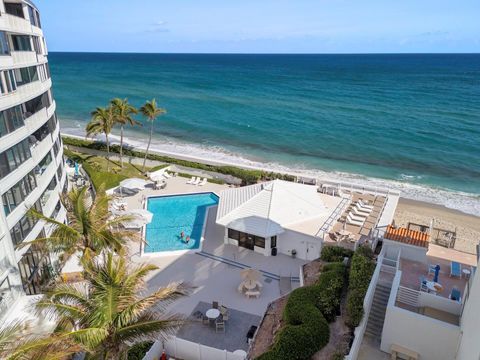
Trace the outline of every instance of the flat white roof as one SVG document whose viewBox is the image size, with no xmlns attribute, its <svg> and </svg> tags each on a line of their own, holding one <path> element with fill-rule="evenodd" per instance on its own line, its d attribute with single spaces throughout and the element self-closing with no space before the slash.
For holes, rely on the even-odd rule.
<svg viewBox="0 0 480 360">
<path fill-rule="evenodd" d="M 287 228 L 314 236 L 342 200 L 328 195 L 317 193 L 317 186 L 296 183 L 279 180 L 221 191 L 216 224 L 262 237 L 268 237 L 280 234 Z"/>
</svg>

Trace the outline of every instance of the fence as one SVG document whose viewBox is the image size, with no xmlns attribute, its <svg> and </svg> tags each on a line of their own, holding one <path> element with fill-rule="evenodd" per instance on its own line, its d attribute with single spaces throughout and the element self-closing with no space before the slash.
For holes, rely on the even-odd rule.
<svg viewBox="0 0 480 360">
<path fill-rule="evenodd" d="M 185 340 L 176 337 L 172 337 L 163 343 L 160 341 L 156 341 L 150 350 L 148 351 L 143 360 L 159 360 L 163 350 L 171 357 L 180 359 L 191 360 L 246 360 L 246 355 L 235 354 L 226 350 L 221 350 Z"/>
</svg>

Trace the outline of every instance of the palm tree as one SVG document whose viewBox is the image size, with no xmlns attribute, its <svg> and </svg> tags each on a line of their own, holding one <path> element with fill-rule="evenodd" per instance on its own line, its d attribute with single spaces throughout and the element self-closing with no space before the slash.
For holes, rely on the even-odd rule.
<svg viewBox="0 0 480 360">
<path fill-rule="evenodd" d="M 99 254 L 104 250 L 112 250 L 121 253 L 125 244 L 128 240 L 138 240 L 138 235 L 119 226 L 122 222 L 131 220 L 132 216 L 120 216 L 112 219 L 108 207 L 109 198 L 101 188 L 97 193 L 95 199 L 91 200 L 86 187 L 74 189 L 67 194 L 61 196 L 61 201 L 67 212 L 68 225 L 45 216 L 33 208 L 28 211 L 30 215 L 49 224 L 53 229 L 50 237 L 37 239 L 30 242 L 20 243 L 20 247 L 27 246 L 33 243 L 46 245 L 53 252 L 65 252 L 68 256 L 80 251 L 84 260 Z"/>
<path fill-rule="evenodd" d="M 153 127 L 155 119 L 160 116 L 166 114 L 166 109 L 158 107 L 155 99 L 150 100 L 152 101 L 147 101 L 140 109 L 140 111 L 145 118 L 150 122 L 150 134 L 148 143 L 143 163 L 142 172 L 146 171 L 145 170 L 146 160 L 148 155 L 149 149 L 151 143 L 153 132 L 154 127 Z"/>
<path fill-rule="evenodd" d="M 47 316 L 52 316 L 59 321 L 53 342 L 60 339 L 79 345 L 90 357 L 104 360 L 125 359 L 129 348 L 140 342 L 157 340 L 171 334 L 183 324 L 183 318 L 175 314 L 166 314 L 166 307 L 179 298 L 188 294 L 190 288 L 180 283 L 174 283 L 158 289 L 150 295 L 143 297 L 138 294 L 145 289 L 144 279 L 152 271 L 158 269 L 152 265 L 144 264 L 134 268 L 129 267 L 127 259 L 122 256 L 114 256 L 110 251 L 103 262 L 93 261 L 86 264 L 84 271 L 86 286 L 73 284 L 59 284 L 37 303 L 37 307 Z"/>
<path fill-rule="evenodd" d="M 110 161 L 109 162 L 110 155 L 110 151 L 109 136 L 113 127 L 114 123 L 114 118 L 112 108 L 110 107 L 105 108 L 97 107 L 91 114 L 93 119 L 89 122 L 86 127 L 86 137 L 93 136 L 99 134 L 104 134 L 106 139 L 107 153 L 107 172 L 109 171 Z"/>
<path fill-rule="evenodd" d="M 114 98 L 110 103 L 113 111 L 114 117 L 114 123 L 119 124 L 121 129 L 120 140 L 120 161 L 122 169 L 123 167 L 123 140 L 124 126 L 127 125 L 133 126 L 142 124 L 131 117 L 139 112 L 137 109 L 128 103 L 127 99 Z"/>
</svg>

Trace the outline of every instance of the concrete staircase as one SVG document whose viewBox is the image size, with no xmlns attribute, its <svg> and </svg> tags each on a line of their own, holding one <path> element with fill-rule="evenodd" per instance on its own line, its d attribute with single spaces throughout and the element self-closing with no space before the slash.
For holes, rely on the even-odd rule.
<svg viewBox="0 0 480 360">
<path fill-rule="evenodd" d="M 381 340 L 381 336 L 383 328 L 386 310 L 387 305 L 391 290 L 391 283 L 385 282 L 379 282 L 376 287 L 374 295 L 373 301 L 368 320 L 366 329 L 365 334 L 376 339 Z"/>
</svg>

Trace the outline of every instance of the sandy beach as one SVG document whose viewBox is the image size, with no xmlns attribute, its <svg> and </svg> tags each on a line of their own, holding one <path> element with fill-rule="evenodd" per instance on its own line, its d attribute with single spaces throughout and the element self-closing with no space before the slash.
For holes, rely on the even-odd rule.
<svg viewBox="0 0 480 360">
<path fill-rule="evenodd" d="M 397 226 L 405 226 L 410 222 L 421 224 L 429 225 L 432 218 L 435 218 L 435 227 L 456 231 L 457 235 L 454 248 L 461 251 L 472 253 L 476 253 L 476 246 L 480 240 L 480 217 L 471 215 L 442 206 L 424 202 L 401 198 L 399 202 L 394 218 L 395 222 Z"/>
</svg>

